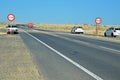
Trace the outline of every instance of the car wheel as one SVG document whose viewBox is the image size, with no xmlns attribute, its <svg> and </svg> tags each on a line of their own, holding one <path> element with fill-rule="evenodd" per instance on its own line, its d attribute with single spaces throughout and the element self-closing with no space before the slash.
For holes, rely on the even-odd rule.
<svg viewBox="0 0 120 80">
<path fill-rule="evenodd" d="M 17 34 L 17 32 L 14 32 L 14 34 Z"/>
<path fill-rule="evenodd" d="M 80 33 L 83 34 L 83 32 Z"/>
<path fill-rule="evenodd" d="M 111 33 L 111 36 L 114 37 L 113 33 Z"/>
<path fill-rule="evenodd" d="M 106 33 L 104 33 L 105 38 L 106 37 Z"/>
</svg>

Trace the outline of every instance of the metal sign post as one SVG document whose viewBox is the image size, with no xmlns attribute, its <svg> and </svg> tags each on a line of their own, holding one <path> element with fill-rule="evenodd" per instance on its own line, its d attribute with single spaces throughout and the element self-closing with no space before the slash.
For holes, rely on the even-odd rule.
<svg viewBox="0 0 120 80">
<path fill-rule="evenodd" d="M 13 22 L 15 19 L 15 15 L 13 14 L 8 14 L 7 18 L 9 22 L 10 27 L 12 27 Z"/>
<path fill-rule="evenodd" d="M 96 24 L 96 33 L 98 36 L 98 30 L 99 24 Z"/>
<path fill-rule="evenodd" d="M 96 26 L 96 33 L 98 36 L 98 30 L 99 24 L 103 23 L 102 22 L 102 19 L 99 17 L 98 16 L 95 20 Z"/>
</svg>

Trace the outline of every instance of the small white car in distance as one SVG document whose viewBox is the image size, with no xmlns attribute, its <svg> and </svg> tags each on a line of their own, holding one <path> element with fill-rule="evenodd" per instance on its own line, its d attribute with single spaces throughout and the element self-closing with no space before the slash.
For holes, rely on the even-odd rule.
<svg viewBox="0 0 120 80">
<path fill-rule="evenodd" d="M 112 36 L 113 37 L 120 36 L 120 28 L 112 27 L 108 29 L 104 32 L 104 36 Z"/>
<path fill-rule="evenodd" d="M 79 33 L 83 34 L 84 33 L 84 29 L 80 26 L 75 26 L 73 27 L 72 28 L 71 33 L 75 33 L 73 34 L 78 33 L 81 34 Z"/>
<path fill-rule="evenodd" d="M 12 34 L 10 33 L 14 34 L 18 34 L 18 29 L 16 25 L 7 25 L 6 28 L 6 33 L 8 34 Z"/>
</svg>

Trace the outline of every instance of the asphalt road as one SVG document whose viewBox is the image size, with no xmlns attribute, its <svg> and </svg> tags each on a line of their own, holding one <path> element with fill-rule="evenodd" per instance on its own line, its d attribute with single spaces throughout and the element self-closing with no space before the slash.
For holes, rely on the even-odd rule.
<svg viewBox="0 0 120 80">
<path fill-rule="evenodd" d="M 20 36 L 21 36 L 24 42 L 28 48 L 31 52 L 31 56 L 33 57 L 34 62 L 37 66 L 44 76 L 46 80 L 120 80 L 120 43 L 113 42 L 101 40 L 94 39 L 82 36 L 79 35 L 81 34 L 74 34 L 57 32 L 46 30 L 38 30 L 40 31 L 32 30 L 24 30 L 28 32 L 29 33 L 27 33 L 23 31 L 20 32 Z"/>
</svg>

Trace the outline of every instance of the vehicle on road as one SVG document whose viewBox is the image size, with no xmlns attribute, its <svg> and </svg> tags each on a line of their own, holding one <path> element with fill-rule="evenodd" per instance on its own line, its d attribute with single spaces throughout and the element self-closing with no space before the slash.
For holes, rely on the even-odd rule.
<svg viewBox="0 0 120 80">
<path fill-rule="evenodd" d="M 6 29 L 6 33 L 9 34 L 18 34 L 18 29 L 16 25 L 7 25 Z"/>
<path fill-rule="evenodd" d="M 79 33 L 83 34 L 84 32 L 84 31 L 83 27 L 79 26 L 76 26 L 72 27 L 71 33 L 75 33 L 73 34 L 78 33 L 81 34 Z"/>
<path fill-rule="evenodd" d="M 113 37 L 120 36 L 120 28 L 110 27 L 112 28 L 108 28 L 104 33 L 105 38 L 107 36 L 112 36 Z"/>
</svg>

